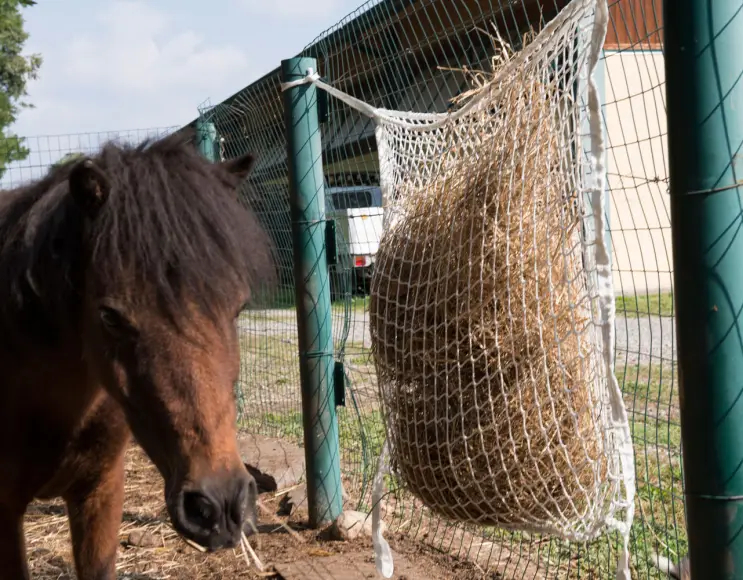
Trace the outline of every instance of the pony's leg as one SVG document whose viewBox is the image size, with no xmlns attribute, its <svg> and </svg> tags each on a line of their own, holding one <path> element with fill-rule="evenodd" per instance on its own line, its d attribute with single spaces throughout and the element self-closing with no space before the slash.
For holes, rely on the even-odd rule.
<svg viewBox="0 0 743 580">
<path fill-rule="evenodd" d="M 115 568 L 118 545 L 118 534 L 123 514 L 125 450 L 131 436 L 122 411 L 112 399 L 105 397 L 90 413 L 83 426 L 69 446 L 67 461 L 63 474 L 69 478 L 62 496 L 67 505 L 73 548 L 73 553 L 78 580 L 116 580 Z"/>
<path fill-rule="evenodd" d="M 75 566 L 79 580 L 116 580 L 115 566 L 118 546 L 118 535 L 123 513 L 124 487 L 124 453 L 122 452 L 110 465 L 104 466 L 96 476 L 83 483 L 77 483 L 72 490 L 64 496 L 68 509 Z"/>
<path fill-rule="evenodd" d="M 26 560 L 25 545 L 23 527 L 23 515 L 25 510 L 10 509 L 0 505 L 0 575 L 4 578 L 11 578 L 21 580 L 26 580 L 30 578 Z"/>
</svg>

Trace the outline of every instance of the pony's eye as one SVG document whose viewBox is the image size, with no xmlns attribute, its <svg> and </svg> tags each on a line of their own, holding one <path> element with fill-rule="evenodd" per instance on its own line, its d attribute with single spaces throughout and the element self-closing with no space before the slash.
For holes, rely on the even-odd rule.
<svg viewBox="0 0 743 580">
<path fill-rule="evenodd" d="M 110 307 L 102 306 L 99 310 L 99 315 L 102 323 L 105 329 L 111 332 L 119 334 L 124 331 L 129 330 L 131 326 L 121 313 Z"/>
<path fill-rule="evenodd" d="M 250 302 L 246 301 L 238 308 L 234 315 L 235 320 L 239 318 L 243 311 L 248 307 L 249 303 Z"/>
</svg>

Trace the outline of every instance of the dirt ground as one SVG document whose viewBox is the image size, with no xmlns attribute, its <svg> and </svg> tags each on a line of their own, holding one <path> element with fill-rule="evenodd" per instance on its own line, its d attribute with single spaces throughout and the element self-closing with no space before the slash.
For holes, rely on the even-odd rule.
<svg viewBox="0 0 743 580">
<path fill-rule="evenodd" d="M 322 532 L 305 529 L 306 513 L 298 509 L 288 517 L 276 516 L 282 493 L 261 495 L 259 533 L 249 538 L 249 543 L 263 567 L 263 571 L 258 570 L 254 561 L 245 549 L 228 550 L 212 554 L 206 554 L 182 540 L 171 527 L 165 510 L 162 479 L 139 447 L 134 446 L 128 451 L 125 511 L 120 533 L 120 544 L 117 567 L 119 579 L 135 580 L 186 579 L 200 578 L 217 579 L 255 579 L 294 580 L 336 579 L 341 580 L 376 578 L 371 541 L 365 538 L 351 543 L 324 540 Z M 25 522 L 27 549 L 32 578 L 40 580 L 74 580 L 74 574 L 64 505 L 59 502 L 37 502 L 30 507 Z M 484 576 L 474 567 L 395 534 L 386 533 L 395 558 L 395 580 L 473 580 Z"/>
</svg>

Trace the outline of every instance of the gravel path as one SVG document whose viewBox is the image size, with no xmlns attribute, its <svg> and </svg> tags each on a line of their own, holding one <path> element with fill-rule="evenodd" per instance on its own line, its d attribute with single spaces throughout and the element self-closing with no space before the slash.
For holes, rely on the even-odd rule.
<svg viewBox="0 0 743 580">
<path fill-rule="evenodd" d="M 616 349 L 618 363 L 626 360 L 628 364 L 648 364 L 648 362 L 669 364 L 676 359 L 675 321 L 671 317 L 646 316 L 637 318 L 617 317 L 615 325 L 616 331 Z M 241 320 L 243 331 L 249 333 L 263 333 L 284 338 L 289 342 L 296 342 L 296 313 L 292 310 L 270 310 L 250 313 Z M 359 308 L 352 311 L 346 344 L 347 352 L 358 352 L 371 347 L 368 314 Z M 333 335 L 337 345 L 343 333 L 344 319 L 342 311 L 333 310 Z"/>
<path fill-rule="evenodd" d="M 671 317 L 648 316 L 639 318 L 631 318 L 617 317 L 615 325 L 616 333 L 616 349 L 618 362 L 625 359 L 630 364 L 647 364 L 651 361 L 656 364 L 662 361 L 663 365 L 670 365 L 676 358 L 675 319 Z"/>
</svg>

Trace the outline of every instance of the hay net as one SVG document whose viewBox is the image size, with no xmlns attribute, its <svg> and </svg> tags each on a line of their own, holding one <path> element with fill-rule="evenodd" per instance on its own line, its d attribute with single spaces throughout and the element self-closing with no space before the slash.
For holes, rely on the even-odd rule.
<svg viewBox="0 0 743 580">
<path fill-rule="evenodd" d="M 629 578 L 628 541 L 634 502 L 634 462 L 627 415 L 613 370 L 614 301 L 604 219 L 604 148 L 597 91 L 592 76 L 604 40 L 608 18 L 606 0 L 574 0 L 514 57 L 505 46 L 495 51 L 492 74 L 479 76 L 472 91 L 457 101 L 454 111 L 444 114 L 379 110 L 321 82 L 312 70 L 306 79 L 375 119 L 381 183 L 385 204 L 385 224 L 371 285 L 370 322 L 380 397 L 385 415 L 387 438 L 375 486 L 374 503 L 378 505 L 386 462 L 408 489 L 433 511 L 454 520 L 509 529 L 552 534 L 567 540 L 589 541 L 608 530 L 620 531 L 625 541 L 617 576 Z M 375 524 L 374 541 L 378 567 L 386 578 L 393 572 L 389 549 Z"/>
</svg>

